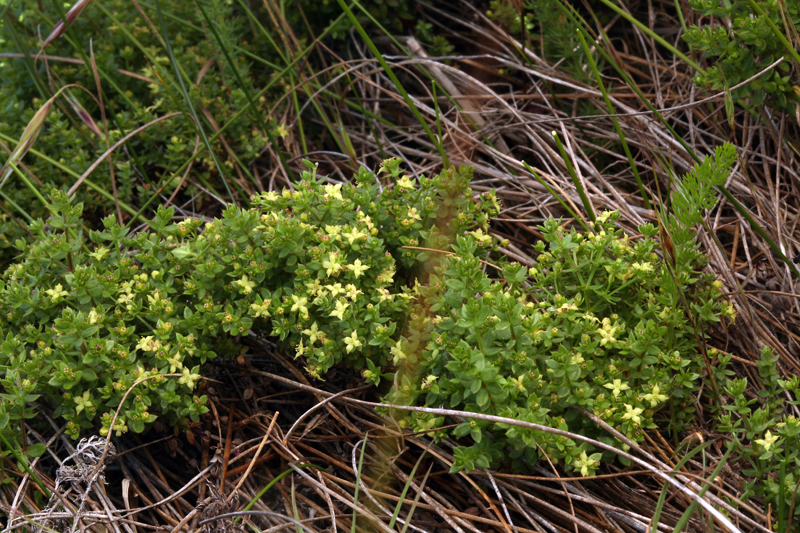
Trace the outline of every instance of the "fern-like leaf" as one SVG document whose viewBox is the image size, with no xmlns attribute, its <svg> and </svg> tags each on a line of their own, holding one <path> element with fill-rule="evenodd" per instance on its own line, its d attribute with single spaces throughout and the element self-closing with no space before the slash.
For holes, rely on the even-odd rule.
<svg viewBox="0 0 800 533">
<path fill-rule="evenodd" d="M 717 202 L 717 197 L 712 187 L 724 185 L 729 173 L 730 168 L 736 160 L 736 150 L 734 145 L 727 142 L 715 149 L 714 157 L 706 156 L 702 164 L 696 166 L 680 181 L 676 181 L 676 192 L 673 196 L 673 211 L 676 219 L 683 227 L 688 228 L 701 221 L 702 211 L 713 208 Z"/>
</svg>

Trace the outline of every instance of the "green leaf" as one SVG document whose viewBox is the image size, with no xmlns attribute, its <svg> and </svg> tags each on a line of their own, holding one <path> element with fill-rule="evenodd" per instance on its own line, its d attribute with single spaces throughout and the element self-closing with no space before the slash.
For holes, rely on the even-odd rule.
<svg viewBox="0 0 800 533">
<path fill-rule="evenodd" d="M 45 443 L 37 443 L 28 447 L 27 450 L 28 456 L 33 457 L 39 457 L 43 455 L 47 451 L 47 447 Z"/>
<path fill-rule="evenodd" d="M 471 430 L 470 435 L 473 440 L 476 444 L 478 444 L 482 441 L 483 433 L 481 429 L 476 427 Z"/>
<path fill-rule="evenodd" d="M 451 279 L 453 278 L 445 280 L 445 284 L 452 289 L 459 291 L 464 290 L 465 286 L 464 282 L 458 279 Z"/>
<path fill-rule="evenodd" d="M 487 390 L 481 389 L 476 395 L 476 402 L 479 407 L 483 407 L 488 404 L 489 400 L 489 394 Z"/>
</svg>

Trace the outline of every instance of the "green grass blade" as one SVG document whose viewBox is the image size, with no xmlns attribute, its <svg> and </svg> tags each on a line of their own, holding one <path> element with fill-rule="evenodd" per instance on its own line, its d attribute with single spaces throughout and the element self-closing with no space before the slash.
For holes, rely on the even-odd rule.
<svg viewBox="0 0 800 533">
<path fill-rule="evenodd" d="M 28 223 L 33 222 L 33 218 L 20 206 L 10 198 L 4 193 L 0 190 L 0 196 L 4 201 L 10 205 L 24 217 L 28 222 Z M 6 212 L 10 214 L 10 213 L 4 205 L 3 208 Z M 24 226 L 24 225 L 19 224 L 24 230 L 28 230 Z"/>
<path fill-rule="evenodd" d="M 727 463 L 729 457 L 735 447 L 734 442 L 729 442 L 727 451 L 720 460 L 709 478 L 706 482 L 704 487 L 698 492 L 698 496 L 701 497 L 706 493 L 723 468 Z M 684 512 L 673 530 L 673 533 L 678 533 L 682 532 L 692 515 L 699 505 L 697 501 L 693 501 Z"/>
<path fill-rule="evenodd" d="M 388 525 L 388 529 L 393 529 L 402 507 L 404 501 L 415 475 L 417 469 L 426 455 L 427 455 L 427 447 L 420 456 L 411 471 L 398 499 L 398 501 L 392 516 Z M 422 488 L 421 488 L 417 496 L 422 493 Z M 407 527 L 408 523 L 407 519 L 405 526 Z"/>
<path fill-rule="evenodd" d="M 750 5 L 757 14 L 763 17 L 765 21 L 772 31 L 774 35 L 778 38 L 785 48 L 788 53 L 794 58 L 796 62 L 800 65 L 800 54 L 796 51 L 794 47 L 786 38 L 781 31 L 775 24 L 758 3 L 753 0 L 748 0 Z"/>
<path fill-rule="evenodd" d="M 657 525 L 660 519 L 661 514 L 666 501 L 666 497 L 668 493 L 666 482 L 663 487 L 656 505 L 650 524 L 658 526 Z M 710 441 L 704 443 L 686 454 L 675 466 L 672 470 L 676 471 L 680 470 L 694 455 L 714 443 Z M 656 531 L 656 529 L 651 527 L 651 531 Z"/>
<path fill-rule="evenodd" d="M 51 158 L 34 148 L 30 148 L 29 153 L 54 166 L 66 174 L 78 180 L 82 176 L 69 167 Z M 115 198 L 103 188 L 100 187 L 87 178 L 82 182 L 99 194 L 112 201 Z M 134 220 L 144 223 L 148 220 L 143 217 L 137 217 L 137 211 L 124 202 L 120 201 L 120 207 L 128 213 L 134 216 Z M 0 140 L 7 142 L 15 142 L 14 139 L 0 132 Z"/>
<path fill-rule="evenodd" d="M 602 94 L 613 124 L 624 150 L 630 166 L 640 190 L 645 208 L 651 209 L 649 197 L 642 181 L 625 136 L 617 118 L 615 109 L 609 98 L 608 93 L 599 71 L 582 32 L 578 29 L 577 33 L 589 64 L 596 78 L 599 87 Z"/>
<path fill-rule="evenodd" d="M 411 522 L 412 518 L 425 487 L 431 471 L 434 465 L 431 464 L 428 469 L 424 477 L 407 516 L 405 523 L 400 533 L 406 533 Z"/>
<path fill-rule="evenodd" d="M 27 177 L 24 173 L 20 171 L 14 163 L 9 161 L 8 166 L 23 182 L 44 206 L 49 209 L 50 204 L 48 203 L 39 191 L 39 190 Z"/>
<path fill-rule="evenodd" d="M 50 499 L 51 493 L 34 472 L 32 471 L 28 465 L 27 458 L 20 455 L 20 454 L 8 441 L 1 431 L 0 434 L 0 438 L 12 454 L 16 459 L 18 464 L 26 471 L 37 484 L 46 496 Z"/>
<path fill-rule="evenodd" d="M 568 205 L 566 201 L 559 196 L 531 167 L 523 160 L 522 163 L 531 175 L 545 187 L 548 191 L 562 206 L 572 217 L 582 225 L 587 232 L 593 232 L 592 230 L 576 212 Z"/>
<path fill-rule="evenodd" d="M 259 500 L 279 481 L 294 470 L 290 468 L 278 475 L 259 491 L 242 509 L 242 511 L 249 511 L 255 504 Z M 298 464 L 296 468 L 302 468 L 309 467 L 324 470 L 321 466 L 310 464 Z M 234 520 L 235 523 L 241 521 L 241 517 L 236 517 Z"/>
<path fill-rule="evenodd" d="M 184 83 L 179 65 L 174 55 L 166 30 L 166 26 L 163 17 L 161 7 L 160 0 L 156 0 L 156 4 L 159 22 L 163 33 L 164 43 L 171 63 L 175 72 L 178 83 L 187 105 L 194 120 L 193 126 L 198 132 L 215 165 L 221 176 L 225 188 L 233 205 L 238 205 L 235 197 L 232 192 L 228 183 L 230 178 L 224 166 L 218 159 L 212 147 L 192 102 Z"/>
<path fill-rule="evenodd" d="M 701 68 L 697 63 L 681 52 L 645 25 L 633 17 L 610 0 L 599 0 L 634 25 L 649 37 L 659 44 L 664 47 L 691 67 L 698 72 Z"/>
<path fill-rule="evenodd" d="M 660 123 L 666 127 L 673 137 L 697 163 L 702 163 L 702 159 L 697 154 L 671 126 L 657 109 L 653 106 L 627 74 L 617 63 L 608 52 L 598 45 L 597 49 L 613 67 L 627 85 L 638 95 L 640 99 L 653 113 Z M 794 264 L 788 260 L 781 250 L 769 236 L 758 224 L 744 207 L 733 196 L 725 187 L 718 187 L 722 193 L 734 206 L 737 211 L 746 219 L 753 230 L 761 236 L 770 247 L 785 263 L 800 280 L 800 273 Z M 578 22 L 574 14 L 562 4 L 561 0 L 557 0 L 557 6 L 585 35 L 589 33 Z M 603 42 L 609 42 L 607 34 L 603 33 Z M 601 0 L 605 3 L 609 0 Z"/>
<path fill-rule="evenodd" d="M 556 143 L 562 158 L 572 179 L 574 185 L 580 197 L 585 210 L 590 220 L 594 222 L 596 217 L 592 206 L 581 182 L 572 164 L 568 154 L 567 154 L 557 133 L 553 130 L 552 135 Z"/>
<path fill-rule="evenodd" d="M 308 46 L 288 65 L 281 71 L 270 79 L 268 83 L 255 95 L 254 100 L 257 101 L 264 95 L 302 60 L 316 45 L 319 40 L 325 37 L 332 28 L 330 25 L 317 39 Z M 208 139 L 213 142 L 243 115 L 251 108 L 249 102 L 238 111 L 228 118 L 224 124 Z M 180 174 L 208 148 L 205 144 L 198 148 L 197 152 L 189 157 L 175 173 Z"/>
<path fill-rule="evenodd" d="M 303 533 L 303 528 L 299 525 L 300 519 L 299 513 L 296 501 L 296 491 L 294 477 L 292 477 L 291 486 L 291 490 L 290 492 L 293 517 L 295 521 L 295 527 L 296 533 Z M 332 518 L 332 520 L 336 518 Z"/>
<path fill-rule="evenodd" d="M 195 4 L 203 17 L 217 44 L 234 76 L 241 89 L 244 93 L 249 105 L 253 111 L 260 127 L 264 128 L 268 138 L 280 160 L 283 167 L 290 179 L 294 181 L 294 175 L 277 143 L 274 133 L 269 127 L 253 99 L 249 88 L 243 79 L 232 57 L 231 57 L 227 47 L 199 1 L 195 0 Z M 248 172 L 249 177 L 258 188 L 258 185 L 254 177 Z"/>
<path fill-rule="evenodd" d="M 359 34 L 370 49 L 386 73 L 402 96 L 407 105 L 425 131 L 433 145 L 437 148 L 441 157 L 445 167 L 449 167 L 449 162 L 445 153 L 441 142 L 433 133 L 406 90 L 366 32 L 344 0 L 337 0 L 339 4 L 342 8 Z"/>
</svg>

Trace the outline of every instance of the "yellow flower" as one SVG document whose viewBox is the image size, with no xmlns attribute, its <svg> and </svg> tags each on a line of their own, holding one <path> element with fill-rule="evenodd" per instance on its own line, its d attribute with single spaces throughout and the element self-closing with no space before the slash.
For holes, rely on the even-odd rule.
<svg viewBox="0 0 800 533">
<path fill-rule="evenodd" d="M 408 219 L 412 221 L 417 220 L 421 220 L 421 218 L 418 213 L 417 209 L 415 207 L 411 207 L 408 211 L 407 216 Z"/>
<path fill-rule="evenodd" d="M 779 439 L 778 435 L 772 435 L 770 430 L 767 430 L 765 434 L 765 439 L 758 439 L 754 441 L 763 447 L 765 451 L 768 451 Z"/>
<path fill-rule="evenodd" d="M 293 294 L 292 299 L 294 303 L 291 308 L 291 312 L 298 311 L 301 316 L 308 319 L 308 310 L 306 306 L 308 302 L 307 297 L 299 297 Z"/>
<path fill-rule="evenodd" d="M 169 373 L 176 373 L 176 371 L 183 371 L 182 357 L 180 352 L 176 352 L 173 356 L 168 358 L 167 361 L 170 365 Z"/>
<path fill-rule="evenodd" d="M 591 457 L 587 456 L 586 452 L 582 451 L 579 457 L 572 463 L 575 468 L 580 470 L 582 476 L 588 476 L 590 472 L 590 468 L 592 470 L 596 469 L 600 462 L 592 458 L 598 454 L 593 454 Z"/>
<path fill-rule="evenodd" d="M 273 202 L 277 201 L 280 197 L 277 192 L 273 191 L 269 191 L 261 194 L 262 199 L 268 201 Z"/>
<path fill-rule="evenodd" d="M 136 348 L 144 351 L 153 352 L 157 351 L 162 345 L 161 340 L 153 340 L 153 336 L 145 336 L 147 337 L 142 337 L 136 347 Z"/>
<path fill-rule="evenodd" d="M 346 289 L 343 289 L 341 283 L 336 283 L 332 285 L 326 285 L 325 287 L 330 293 L 331 298 L 336 298 L 339 293 L 344 294 Z"/>
<path fill-rule="evenodd" d="M 303 354 L 307 352 L 307 348 L 303 346 L 303 342 L 302 339 L 296 349 L 296 357 L 302 356 Z"/>
<path fill-rule="evenodd" d="M 660 394 L 660 389 L 659 385 L 655 385 L 652 393 L 647 394 L 642 397 L 651 403 L 651 407 L 655 407 L 658 404 L 669 399 L 668 395 Z"/>
<path fill-rule="evenodd" d="M 343 338 L 346 345 L 346 349 L 347 353 L 353 352 L 353 350 L 362 346 L 361 342 L 358 338 L 357 331 L 353 331 L 351 336 Z"/>
<path fill-rule="evenodd" d="M 487 234 L 484 234 L 483 230 L 480 228 L 476 230 L 468 233 L 473 236 L 476 240 L 482 243 L 490 244 L 492 240 L 491 235 Z"/>
<path fill-rule="evenodd" d="M 643 408 L 633 408 L 633 406 L 628 404 L 623 404 L 626 410 L 626 414 L 623 414 L 622 419 L 625 420 L 630 420 L 637 425 L 641 423 L 641 418 L 639 415 L 643 412 Z"/>
<path fill-rule="evenodd" d="M 90 312 L 88 317 L 91 325 L 92 324 L 93 325 L 97 323 L 99 318 L 102 318 L 97 313 L 95 308 L 92 308 Z"/>
<path fill-rule="evenodd" d="M 342 226 L 328 225 L 325 226 L 326 233 L 327 233 L 331 236 L 335 236 L 339 235 L 342 230 Z"/>
<path fill-rule="evenodd" d="M 404 189 L 413 189 L 414 187 L 414 183 L 410 180 L 409 176 L 406 175 L 399 179 L 397 183 L 397 187 Z"/>
<path fill-rule="evenodd" d="M 307 335 L 309 338 L 309 347 L 313 346 L 317 339 L 319 338 L 320 332 L 319 333 L 317 322 L 314 322 L 310 328 L 303 330 L 303 334 Z"/>
<path fill-rule="evenodd" d="M 259 317 L 267 317 L 271 316 L 271 315 L 268 309 L 272 301 L 268 299 L 259 304 L 256 302 L 251 304 L 251 308 L 255 313 L 254 317 L 258 318 Z"/>
<path fill-rule="evenodd" d="M 335 253 L 329 253 L 329 259 L 322 262 L 322 266 L 326 269 L 327 276 L 338 273 L 342 269 L 342 265 L 338 262 L 337 257 Z"/>
<path fill-rule="evenodd" d="M 524 383 L 525 377 L 526 376 L 522 375 L 517 378 L 512 377 L 510 378 L 509 379 L 518 391 L 524 393 L 526 390 Z"/>
<path fill-rule="evenodd" d="M 341 234 L 346 237 L 351 245 L 357 240 L 359 240 L 362 238 L 366 238 L 367 234 L 359 231 L 357 228 L 353 228 L 350 232 L 345 232 Z"/>
<path fill-rule="evenodd" d="M 393 362 L 396 366 L 400 361 L 407 359 L 407 355 L 403 352 L 402 347 L 402 339 L 397 341 L 395 345 L 389 350 L 393 356 Z"/>
<path fill-rule="evenodd" d="M 632 265 L 635 270 L 638 270 L 644 272 L 651 272 L 653 269 L 652 263 L 646 262 L 640 263 L 636 262 Z"/>
<path fill-rule="evenodd" d="M 45 293 L 50 296 L 52 302 L 56 302 L 60 300 L 62 296 L 67 296 L 69 293 L 63 289 L 62 284 L 56 284 L 55 288 L 46 290 Z"/>
<path fill-rule="evenodd" d="M 281 124 L 277 126 L 275 131 L 278 136 L 282 139 L 284 139 L 288 136 L 289 132 L 285 124 L 281 123 Z"/>
<path fill-rule="evenodd" d="M 336 301 L 336 311 L 331 312 L 329 316 L 336 317 L 340 320 L 343 320 L 343 316 L 345 311 L 350 305 L 341 301 Z"/>
<path fill-rule="evenodd" d="M 382 288 L 378 288 L 377 291 L 379 292 L 380 296 L 380 302 L 387 300 L 391 301 L 392 299 L 392 295 L 389 291 L 388 289 Z"/>
<path fill-rule="evenodd" d="M 358 289 L 352 284 L 348 284 L 345 288 L 347 292 L 347 296 L 352 300 L 355 301 L 358 295 L 363 294 L 363 291 L 362 291 Z"/>
<path fill-rule="evenodd" d="M 314 296 L 318 294 L 322 287 L 318 279 L 314 279 L 313 282 L 310 282 L 306 283 L 306 287 L 308 292 L 311 296 Z"/>
<path fill-rule="evenodd" d="M 396 271 L 392 268 L 387 268 L 380 273 L 380 277 L 381 277 L 383 282 L 386 283 L 392 283 L 393 281 L 393 277 Z"/>
<path fill-rule="evenodd" d="M 98 247 L 95 252 L 88 254 L 95 259 L 95 260 L 100 261 L 108 254 L 110 250 L 108 248 L 104 247 Z"/>
<path fill-rule="evenodd" d="M 339 200 L 343 200 L 341 193 L 341 184 L 333 185 L 329 184 L 324 186 L 325 195 Z"/>
<path fill-rule="evenodd" d="M 621 383 L 621 379 L 614 379 L 612 383 L 605 383 L 604 388 L 611 389 L 614 397 L 619 396 L 620 392 L 625 390 L 629 390 L 629 386 L 625 383 Z"/>
<path fill-rule="evenodd" d="M 364 272 L 371 267 L 362 264 L 360 259 L 356 259 L 354 264 L 347 266 L 348 270 L 352 271 L 356 278 L 359 278 Z"/>
<path fill-rule="evenodd" d="M 619 326 L 611 326 L 609 318 L 604 318 L 602 322 L 602 328 L 597 329 L 596 331 L 601 337 L 600 345 L 603 346 L 610 342 L 612 343 L 617 342 L 614 335 Z"/>
<path fill-rule="evenodd" d="M 182 377 L 178 379 L 178 383 L 187 385 L 188 389 L 193 389 L 195 382 L 200 379 L 201 375 L 192 373 L 188 368 L 184 367 L 182 370 Z"/>
<path fill-rule="evenodd" d="M 76 410 L 76 414 L 81 412 L 82 410 L 87 409 L 87 410 L 93 406 L 91 399 L 91 391 L 86 390 L 82 396 L 78 396 L 73 399 L 77 405 Z"/>
<path fill-rule="evenodd" d="M 243 275 L 242 279 L 236 281 L 235 284 L 242 288 L 242 294 L 250 294 L 255 286 L 255 282 L 249 280 L 248 275 Z"/>
</svg>

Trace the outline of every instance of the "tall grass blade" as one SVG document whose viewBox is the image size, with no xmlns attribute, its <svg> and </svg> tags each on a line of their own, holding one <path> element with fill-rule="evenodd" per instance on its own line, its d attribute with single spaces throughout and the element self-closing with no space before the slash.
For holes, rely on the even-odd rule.
<svg viewBox="0 0 800 533">
<path fill-rule="evenodd" d="M 427 454 L 427 447 L 420 456 L 408 476 L 407 482 L 405 484 L 398 499 L 398 501 L 392 516 L 388 525 L 388 529 L 393 529 L 402 507 L 404 501 L 412 482 L 418 467 Z M 417 498 L 422 493 L 422 487 L 418 493 Z M 408 523 L 407 519 L 405 526 L 407 527 Z M 426 478 L 427 480 L 427 473 Z"/>
<path fill-rule="evenodd" d="M 665 504 L 668 492 L 667 488 L 668 484 L 665 483 L 658 499 L 655 510 L 650 521 L 651 526 L 649 531 L 656 532 L 657 528 L 663 508 Z M 673 469 L 673 471 L 678 472 L 693 456 L 711 445 L 714 442 L 710 441 L 702 444 L 696 448 L 690 451 L 677 463 Z"/>
<path fill-rule="evenodd" d="M 296 501 L 296 494 L 295 481 L 293 476 L 291 482 L 291 490 L 290 492 L 293 517 L 295 521 L 295 527 L 296 533 L 303 533 L 303 528 L 299 525 L 300 521 L 299 513 Z"/>
<path fill-rule="evenodd" d="M 606 88 L 596 64 L 582 32 L 579 28 L 577 32 L 588 62 L 594 74 L 604 99 L 608 111 L 611 116 L 611 119 L 623 148 L 643 199 L 645 209 L 651 209 L 649 197 L 638 171 L 638 167 L 635 162 L 623 131 L 616 116 L 616 112 L 610 99 Z"/>
<path fill-rule="evenodd" d="M 250 107 L 252 108 L 260 127 L 264 128 L 268 138 L 280 160 L 282 165 L 290 179 L 294 180 L 294 175 L 286 161 L 285 157 L 279 147 L 273 131 L 269 127 L 252 97 L 250 89 L 243 79 L 235 62 L 231 56 L 225 43 L 219 34 L 215 26 L 202 6 L 199 0 L 195 0 L 195 4 L 202 15 L 218 46 L 222 52 L 227 63 L 241 89 L 244 93 Z"/>
<path fill-rule="evenodd" d="M 729 442 L 727 450 L 702 488 L 698 493 L 698 497 L 702 498 L 711 486 L 714 481 L 727 463 L 730 455 L 735 447 L 734 442 Z M 684 512 L 673 530 L 673 533 L 679 533 L 683 531 L 690 518 L 698 507 L 698 503 L 695 499 Z"/>
<path fill-rule="evenodd" d="M 607 51 L 598 44 L 597 49 L 615 70 L 623 80 L 637 95 L 659 121 L 670 133 L 673 137 L 697 163 L 703 162 L 696 153 L 674 129 L 645 96 L 624 70 L 618 64 Z M 747 210 L 724 186 L 717 187 L 740 214 L 745 218 L 752 229 L 761 237 L 789 268 L 799 280 L 800 272 L 792 262 L 785 256 L 780 248 L 750 214 Z M 556 0 L 556 6 L 587 36 L 587 30 L 581 26 L 575 14 L 563 4 L 561 0 Z M 603 31 L 603 42 L 609 42 L 607 35 Z M 605 4 L 609 0 L 602 0 Z"/>
<path fill-rule="evenodd" d="M 183 80 L 181 70 L 173 52 L 166 30 L 166 26 L 163 17 L 160 0 L 156 0 L 157 13 L 162 32 L 165 46 L 171 63 L 175 72 L 178 83 L 187 105 L 194 120 L 194 127 L 198 132 L 216 167 L 219 172 L 226 190 L 232 203 L 238 206 L 238 203 L 230 188 L 228 182 L 230 178 L 224 165 L 218 160 L 217 156 L 212 147 L 192 102 Z"/>
<path fill-rule="evenodd" d="M 596 220 L 594 210 L 589 200 L 582 183 L 579 178 L 572 164 L 569 156 L 563 146 L 563 145 L 557 133 L 553 130 L 552 135 L 556 143 L 562 158 L 566 166 L 575 187 L 580 197 L 587 215 L 592 222 Z"/>
<path fill-rule="evenodd" d="M 775 36 L 778 38 L 785 48 L 788 53 L 793 57 L 796 62 L 800 65 L 800 55 L 792 44 L 788 41 L 783 33 L 775 24 L 769 16 L 765 12 L 763 8 L 754 0 L 747 0 L 755 12 L 760 15 L 770 28 Z"/>
<path fill-rule="evenodd" d="M 536 171 L 529 166 L 524 160 L 522 163 L 528 172 L 544 186 L 548 191 L 574 219 L 582 225 L 586 231 L 591 233 L 592 229 L 587 225 L 581 216 L 570 207 L 564 199 L 560 197 L 552 187 L 540 177 Z"/>
<path fill-rule="evenodd" d="M 633 17 L 626 11 L 622 9 L 610 0 L 599 0 L 603 3 L 635 26 L 641 31 L 660 45 L 664 47 L 692 68 L 698 72 L 702 68 L 697 63 L 681 52 L 647 26 L 642 23 Z"/>
<path fill-rule="evenodd" d="M 70 167 L 58 161 L 53 159 L 32 147 L 29 152 L 34 156 L 41 159 L 49 164 L 54 166 L 67 175 L 77 179 L 82 176 L 76 172 Z M 104 189 L 88 179 L 84 179 L 84 183 L 95 192 L 99 194 L 110 201 L 114 201 L 114 197 Z M 133 216 L 132 221 L 137 221 L 142 223 L 146 223 L 147 219 L 143 217 L 135 210 L 125 202 L 119 202 L 121 208 L 128 213 Z M 13 139 L 0 132 L 0 140 L 7 142 L 13 142 Z"/>
<path fill-rule="evenodd" d="M 428 479 L 431 471 L 434 465 L 432 463 L 428 469 L 421 483 L 418 491 L 415 497 L 411 507 L 407 515 L 405 523 L 400 533 L 406 533 L 410 524 L 412 520 L 413 515 L 415 511 L 419 501 L 423 493 Z"/>
<path fill-rule="evenodd" d="M 359 34 L 367 45 L 397 89 L 401 94 L 404 100 L 417 120 L 423 128 L 431 142 L 438 150 L 445 167 L 449 167 L 449 163 L 442 144 L 433 133 L 408 93 L 380 52 L 370 38 L 360 23 L 344 0 L 336 0 L 344 11 Z"/>
</svg>

